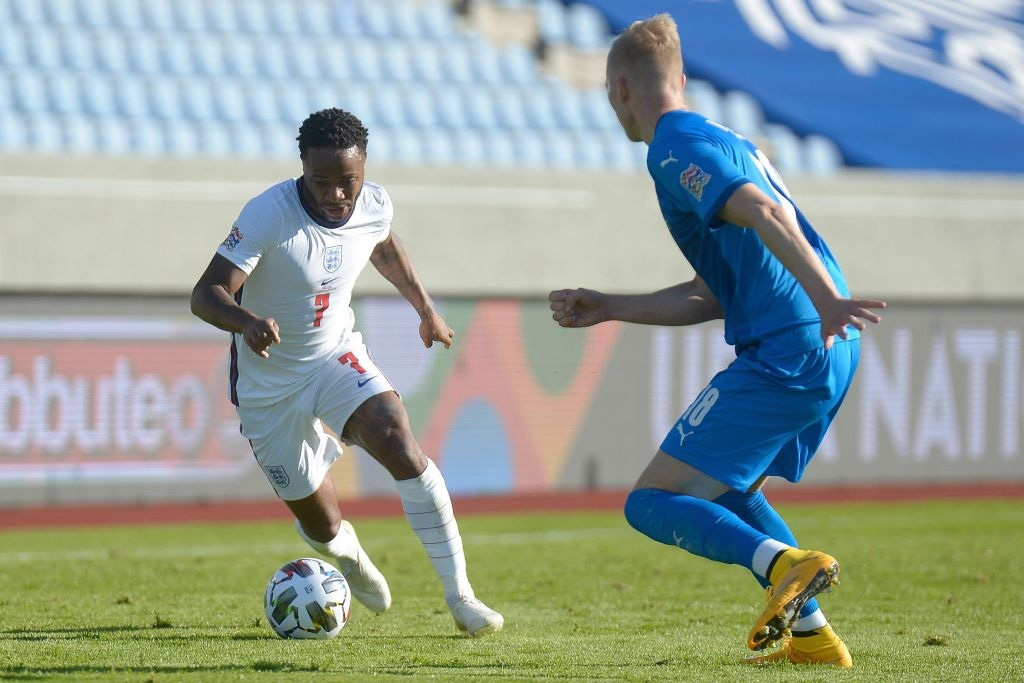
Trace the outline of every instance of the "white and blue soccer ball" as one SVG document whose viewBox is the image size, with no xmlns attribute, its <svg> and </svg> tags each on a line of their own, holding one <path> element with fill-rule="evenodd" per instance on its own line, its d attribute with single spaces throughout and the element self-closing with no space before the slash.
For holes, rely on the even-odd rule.
<svg viewBox="0 0 1024 683">
<path fill-rule="evenodd" d="M 306 639 L 328 639 L 336 637 L 348 621 L 351 609 L 352 595 L 349 585 L 339 570 L 330 564 L 316 558 L 300 558 L 285 564 L 273 576 L 268 583 L 265 596 L 265 612 L 270 626 L 281 638 Z"/>
</svg>

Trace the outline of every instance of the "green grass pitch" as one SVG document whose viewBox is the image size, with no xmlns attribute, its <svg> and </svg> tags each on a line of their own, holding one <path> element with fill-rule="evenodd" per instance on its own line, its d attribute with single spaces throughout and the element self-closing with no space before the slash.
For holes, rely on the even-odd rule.
<svg viewBox="0 0 1024 683">
<path fill-rule="evenodd" d="M 632 531 L 616 512 L 465 516 L 460 521 L 477 594 L 507 617 L 503 633 L 476 640 L 459 635 L 441 597 L 440 585 L 404 519 L 355 520 L 364 545 L 390 580 L 395 602 L 387 615 L 375 616 L 356 604 L 347 628 L 333 641 L 287 641 L 276 638 L 263 617 L 262 598 L 267 579 L 285 561 L 311 554 L 287 522 L 137 526 L 7 531 L 0 534 L 0 679 L 22 681 L 274 681 L 445 680 L 600 681 L 633 680 L 738 681 L 1024 681 L 1024 504 L 1007 501 L 787 506 L 781 509 L 806 547 L 826 549 L 842 562 L 841 586 L 821 599 L 823 607 L 854 653 L 853 671 L 787 665 L 754 669 L 740 663 L 747 631 L 762 603 L 762 594 L 745 569 L 710 562 L 653 542 Z"/>
</svg>

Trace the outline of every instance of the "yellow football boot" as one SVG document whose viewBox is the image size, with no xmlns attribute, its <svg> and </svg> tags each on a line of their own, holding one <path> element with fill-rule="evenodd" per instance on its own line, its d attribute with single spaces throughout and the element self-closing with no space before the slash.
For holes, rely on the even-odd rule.
<svg viewBox="0 0 1024 683">
<path fill-rule="evenodd" d="M 777 559 L 768 579 L 774 588 L 773 593 L 748 635 L 747 647 L 756 651 L 765 649 L 786 636 L 792 624 L 798 617 L 799 611 L 810 598 L 838 583 L 839 563 L 832 557 L 819 551 L 806 551 L 790 547 Z"/>
<path fill-rule="evenodd" d="M 811 664 L 828 665 L 845 668 L 853 667 L 853 660 L 846 645 L 835 633 L 829 624 L 822 627 L 811 631 L 808 635 L 788 636 L 781 639 L 779 646 L 770 653 L 752 656 L 744 659 L 744 663 L 759 666 L 764 666 L 786 661 L 796 664 Z"/>
</svg>

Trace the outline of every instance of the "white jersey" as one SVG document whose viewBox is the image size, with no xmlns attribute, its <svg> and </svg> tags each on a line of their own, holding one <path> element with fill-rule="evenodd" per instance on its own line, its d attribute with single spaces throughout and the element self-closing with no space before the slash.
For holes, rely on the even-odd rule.
<svg viewBox="0 0 1024 683">
<path fill-rule="evenodd" d="M 259 406 L 274 403 L 307 383 L 323 363 L 362 338 L 353 330 L 354 314 L 350 305 L 354 283 L 368 261 L 374 248 L 389 235 L 394 206 L 384 188 L 366 181 L 347 222 L 337 229 L 318 225 L 301 204 L 296 178 L 275 185 L 246 203 L 230 233 L 216 251 L 249 275 L 236 297 L 242 307 L 259 316 L 273 318 L 279 326 L 281 342 L 270 346 L 268 360 L 251 351 L 239 334 L 232 334 L 231 361 L 231 399 L 236 405 Z"/>
</svg>

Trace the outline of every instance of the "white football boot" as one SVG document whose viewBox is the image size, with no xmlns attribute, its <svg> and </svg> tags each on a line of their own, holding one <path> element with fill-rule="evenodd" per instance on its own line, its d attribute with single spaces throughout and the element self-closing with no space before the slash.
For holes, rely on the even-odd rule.
<svg viewBox="0 0 1024 683">
<path fill-rule="evenodd" d="M 504 619 L 501 614 L 491 609 L 475 597 L 460 596 L 457 600 L 448 604 L 458 629 L 474 637 L 478 637 L 500 631 L 504 623 Z"/>
<path fill-rule="evenodd" d="M 342 520 L 341 527 L 355 538 L 358 550 L 356 558 L 338 558 L 339 568 L 350 586 L 353 596 L 368 609 L 374 612 L 379 613 L 386 611 L 391 605 L 391 594 L 386 580 L 382 573 L 376 568 L 358 542 L 358 538 L 352 525 L 346 520 Z"/>
</svg>

